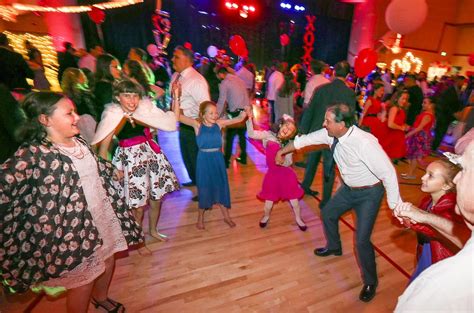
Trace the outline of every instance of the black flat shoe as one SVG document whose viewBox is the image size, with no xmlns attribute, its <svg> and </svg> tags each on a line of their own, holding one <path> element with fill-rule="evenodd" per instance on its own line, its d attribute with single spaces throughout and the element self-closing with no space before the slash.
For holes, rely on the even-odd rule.
<svg viewBox="0 0 474 313">
<path fill-rule="evenodd" d="M 260 228 L 265 228 L 267 225 L 269 221 L 269 217 L 264 223 L 263 221 L 262 223 L 263 217 L 259 223 Z"/>
<path fill-rule="evenodd" d="M 239 157 L 235 159 L 237 160 L 236 161 L 242 164 L 242 165 L 246 165 L 247 164 L 247 160 Z"/>
<path fill-rule="evenodd" d="M 195 202 L 198 202 L 199 200 L 198 196 L 197 195 L 193 197 L 192 198 L 191 200 Z"/>
<path fill-rule="evenodd" d="M 375 297 L 377 285 L 364 285 L 360 293 L 359 298 L 360 300 L 364 302 L 368 302 L 372 300 Z"/>
<path fill-rule="evenodd" d="M 305 231 L 307 230 L 307 225 L 301 225 L 297 223 L 299 222 L 296 222 L 297 225 L 300 230 L 304 232 Z"/>
<path fill-rule="evenodd" d="M 195 186 L 195 183 L 191 181 L 188 181 L 190 182 L 182 183 L 182 186 L 186 187 L 190 187 Z"/>
<path fill-rule="evenodd" d="M 103 301 L 99 301 L 93 298 L 92 297 L 91 302 L 97 310 L 99 307 L 107 312 L 117 313 L 120 312 L 125 312 L 125 307 L 120 303 L 113 300 L 109 298 Z"/>
<path fill-rule="evenodd" d="M 329 255 L 341 256 L 342 254 L 342 250 L 340 249 L 336 249 L 332 250 L 325 247 L 323 248 L 318 248 L 314 250 L 314 254 L 318 256 L 322 257 L 331 256 Z"/>
</svg>

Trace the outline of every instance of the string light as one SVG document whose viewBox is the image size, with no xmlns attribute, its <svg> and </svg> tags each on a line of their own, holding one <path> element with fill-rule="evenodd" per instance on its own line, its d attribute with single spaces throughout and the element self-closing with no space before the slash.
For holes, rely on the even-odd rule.
<svg viewBox="0 0 474 313">
<path fill-rule="evenodd" d="M 421 69 L 423 65 L 423 61 L 419 58 L 414 56 L 411 52 L 407 52 L 403 58 L 404 59 L 394 59 L 391 63 L 391 72 L 394 73 L 396 68 L 400 68 L 403 72 L 410 72 L 412 68 L 413 65 L 415 65 L 415 69 L 414 70 L 417 74 Z"/>
<path fill-rule="evenodd" d="M 397 54 L 401 52 L 401 43 L 402 35 L 398 33 L 397 34 L 394 44 L 391 49 L 392 53 Z"/>
<path fill-rule="evenodd" d="M 55 7 L 47 6 L 33 5 L 18 3 L 14 3 L 11 5 L 0 5 L 0 17 L 6 21 L 15 22 L 16 20 L 16 16 L 21 12 L 41 12 L 64 13 L 79 13 L 90 12 L 94 6 L 95 7 L 104 10 L 119 8 L 136 4 L 144 2 L 142 0 L 121 0 L 123 1 L 105 2 L 96 4 L 89 6 L 67 6 Z"/>
<path fill-rule="evenodd" d="M 59 84 L 57 79 L 57 75 L 59 64 L 58 65 L 57 54 L 54 49 L 52 37 L 48 35 L 37 35 L 28 33 L 18 34 L 13 33 L 8 31 L 4 31 L 4 34 L 8 37 L 10 44 L 16 52 L 21 53 L 26 59 L 28 53 L 24 45 L 25 40 L 28 40 L 33 46 L 39 50 L 42 55 L 43 63 L 45 71 L 45 75 L 48 80 L 52 86 L 52 90 L 60 90 Z"/>
</svg>

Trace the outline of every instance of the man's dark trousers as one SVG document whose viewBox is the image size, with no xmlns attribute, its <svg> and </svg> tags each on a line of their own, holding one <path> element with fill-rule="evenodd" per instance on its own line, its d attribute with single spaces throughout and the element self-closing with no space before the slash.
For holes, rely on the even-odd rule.
<svg viewBox="0 0 474 313">
<path fill-rule="evenodd" d="M 320 205 L 322 208 L 328 202 L 331 197 L 332 191 L 334 184 L 335 177 L 334 164 L 332 161 L 333 156 L 329 149 L 319 150 L 310 152 L 307 157 L 304 178 L 303 182 L 301 184 L 304 190 L 309 190 L 312 184 L 322 155 L 323 159 L 323 196 Z"/>
<path fill-rule="evenodd" d="M 377 285 L 377 275 L 375 257 L 373 246 L 370 239 L 374 225 L 384 193 L 384 188 L 381 183 L 375 186 L 364 189 L 352 189 L 346 185 L 342 185 L 335 194 L 322 209 L 322 216 L 325 234 L 327 241 L 327 248 L 332 250 L 341 249 L 339 229 L 339 217 L 349 210 L 354 209 L 357 217 L 356 234 L 356 248 L 358 261 L 360 265 L 364 284 Z"/>
<path fill-rule="evenodd" d="M 193 127 L 180 123 L 179 140 L 181 153 L 184 164 L 192 183 L 196 184 L 196 165 L 198 148 L 197 146 L 195 132 Z"/>
</svg>

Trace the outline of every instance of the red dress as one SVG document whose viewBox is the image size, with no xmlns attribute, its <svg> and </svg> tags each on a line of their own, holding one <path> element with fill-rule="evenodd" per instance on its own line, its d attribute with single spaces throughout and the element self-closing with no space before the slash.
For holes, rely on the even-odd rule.
<svg viewBox="0 0 474 313">
<path fill-rule="evenodd" d="M 388 128 L 388 121 L 384 125 L 388 129 L 381 142 L 383 148 L 387 154 L 391 159 L 397 159 L 405 157 L 407 151 L 405 135 L 405 132 L 402 130 Z M 394 123 L 400 126 L 404 125 L 406 120 L 406 114 L 404 109 L 398 108 L 394 121 Z"/>
<path fill-rule="evenodd" d="M 381 142 L 381 138 L 385 137 L 386 129 L 382 122 L 378 117 L 378 115 L 382 110 L 382 102 L 376 98 L 370 97 L 367 101 L 371 100 L 371 104 L 366 113 L 364 117 L 361 125 L 367 127 L 374 136 Z"/>
<path fill-rule="evenodd" d="M 432 140 L 431 129 L 435 122 L 435 118 L 433 114 L 429 112 L 422 112 L 417 116 L 413 126 L 413 128 L 417 128 L 420 124 L 424 117 L 427 116 L 430 118 L 430 122 L 420 131 L 412 136 L 407 138 L 407 158 L 411 160 L 412 159 L 422 158 L 428 156 L 431 151 L 431 144 Z"/>
</svg>

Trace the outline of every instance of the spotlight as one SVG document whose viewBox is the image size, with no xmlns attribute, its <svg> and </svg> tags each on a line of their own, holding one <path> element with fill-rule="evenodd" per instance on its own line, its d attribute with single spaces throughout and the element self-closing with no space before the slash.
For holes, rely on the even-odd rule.
<svg viewBox="0 0 474 313">
<path fill-rule="evenodd" d="M 244 10 L 248 11 L 249 9 L 250 8 L 246 5 L 244 5 L 243 8 Z"/>
<path fill-rule="evenodd" d="M 254 11 L 256 10 L 254 6 L 249 6 L 249 10 L 252 12 L 256 12 Z"/>
<path fill-rule="evenodd" d="M 228 9 L 231 9 L 232 8 L 232 4 L 230 2 L 226 2 L 225 5 Z"/>
<path fill-rule="evenodd" d="M 241 9 L 239 13 L 242 18 L 248 18 L 248 13 L 246 11 L 242 10 Z"/>
<path fill-rule="evenodd" d="M 239 6 L 235 3 L 232 3 L 232 8 L 237 9 L 238 7 Z"/>
</svg>

